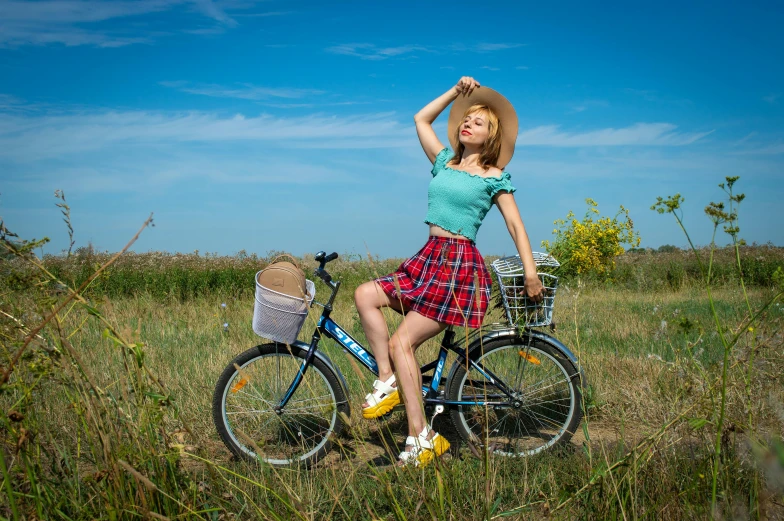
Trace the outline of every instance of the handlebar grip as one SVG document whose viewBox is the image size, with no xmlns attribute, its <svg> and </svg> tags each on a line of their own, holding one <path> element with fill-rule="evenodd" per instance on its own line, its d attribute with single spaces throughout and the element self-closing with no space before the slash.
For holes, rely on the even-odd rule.
<svg viewBox="0 0 784 521">
<path fill-rule="evenodd" d="M 329 262 L 338 258 L 338 254 L 335 252 L 333 252 L 324 259 L 325 262 Z"/>
<path fill-rule="evenodd" d="M 330 283 L 332 279 L 330 274 L 324 270 L 319 268 L 315 268 L 314 275 L 322 279 L 325 283 L 329 284 Z"/>
</svg>

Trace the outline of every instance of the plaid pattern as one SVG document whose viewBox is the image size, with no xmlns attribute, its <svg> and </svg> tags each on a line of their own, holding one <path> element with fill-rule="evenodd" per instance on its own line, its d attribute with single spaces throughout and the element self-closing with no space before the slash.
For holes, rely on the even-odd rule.
<svg viewBox="0 0 784 521">
<path fill-rule="evenodd" d="M 471 240 L 431 236 L 424 247 L 412 257 L 402 263 L 394 273 L 375 279 L 388 296 L 400 299 L 407 310 L 412 310 L 435 321 L 452 325 L 480 328 L 490 297 L 492 281 L 479 252 Z M 395 277 L 400 289 L 400 296 L 395 286 Z M 478 282 L 480 291 L 476 293 L 475 286 Z"/>
</svg>

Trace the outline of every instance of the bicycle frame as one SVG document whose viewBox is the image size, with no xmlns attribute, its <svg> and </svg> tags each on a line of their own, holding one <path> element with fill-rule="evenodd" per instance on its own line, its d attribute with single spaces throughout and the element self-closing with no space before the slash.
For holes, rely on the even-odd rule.
<svg viewBox="0 0 784 521">
<path fill-rule="evenodd" d="M 300 384 L 304 375 L 316 354 L 320 340 L 322 335 L 335 341 L 374 375 L 378 376 L 378 369 L 375 357 L 331 318 L 332 306 L 341 282 L 332 282 L 330 277 L 325 277 L 324 282 L 333 289 L 327 304 L 314 303 L 324 307 L 311 339 L 306 358 L 303 362 L 297 375 L 281 401 L 274 409 L 278 414 L 282 414 L 284 408 Z M 498 377 L 478 363 L 468 358 L 465 350 L 454 345 L 453 341 L 455 333 L 451 327 L 445 331 L 437 359 L 420 367 L 420 371 L 423 375 L 423 386 L 422 390 L 423 400 L 426 405 L 471 405 L 509 407 L 509 402 L 479 401 L 450 401 L 439 397 L 439 390 L 448 352 L 453 350 L 458 356 L 458 363 L 468 363 L 469 368 L 475 369 L 500 391 L 508 397 L 514 400 L 514 393 Z M 434 370 L 432 378 L 423 374 Z"/>
</svg>

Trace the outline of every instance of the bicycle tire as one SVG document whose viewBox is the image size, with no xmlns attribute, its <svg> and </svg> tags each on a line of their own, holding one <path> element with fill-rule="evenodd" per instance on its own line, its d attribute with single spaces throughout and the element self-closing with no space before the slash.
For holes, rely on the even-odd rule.
<svg viewBox="0 0 784 521">
<path fill-rule="evenodd" d="M 234 358 L 219 377 L 213 396 L 213 419 L 220 438 L 233 454 L 248 461 L 260 460 L 277 467 L 300 465 L 309 466 L 323 458 L 331 446 L 331 439 L 343 432 L 344 420 L 350 413 L 346 395 L 338 377 L 330 366 L 318 357 L 314 357 L 296 391 L 280 414 L 273 409 L 282 399 L 306 357 L 307 351 L 299 347 L 282 344 L 265 344 L 251 348 Z"/>
<path fill-rule="evenodd" d="M 503 406 L 467 405 L 452 405 L 450 412 L 451 420 L 463 439 L 477 447 L 484 447 L 494 454 L 517 457 L 529 456 L 567 442 L 578 427 L 582 419 L 582 386 L 581 375 L 570 359 L 554 346 L 534 337 L 517 337 L 497 339 L 487 342 L 483 350 L 472 354 L 473 359 L 491 372 L 513 391 L 514 401 L 473 367 L 467 373 L 465 360 L 455 368 L 447 385 L 447 400 L 452 401 L 486 401 L 505 402 Z"/>
</svg>

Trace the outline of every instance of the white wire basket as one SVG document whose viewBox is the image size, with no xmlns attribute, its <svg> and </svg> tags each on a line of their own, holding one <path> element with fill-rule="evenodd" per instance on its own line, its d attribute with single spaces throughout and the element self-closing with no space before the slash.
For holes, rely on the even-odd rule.
<svg viewBox="0 0 784 521">
<path fill-rule="evenodd" d="M 550 273 L 559 267 L 560 263 L 549 254 L 538 252 L 533 252 L 534 260 L 537 266 L 538 275 L 544 287 L 544 298 L 542 302 L 537 303 L 527 297 L 524 289 L 525 273 L 523 265 L 519 255 L 501 258 L 494 261 L 491 266 L 498 279 L 502 302 L 506 312 L 507 318 L 512 326 L 521 327 L 536 327 L 547 326 L 551 324 L 555 297 L 558 281 L 558 277 Z"/>
<path fill-rule="evenodd" d="M 308 310 L 316 292 L 315 284 L 311 280 L 306 280 L 306 287 L 307 297 L 303 299 L 277 292 L 258 284 L 258 272 L 255 277 L 256 285 L 254 312 L 252 326 L 254 333 L 262 337 L 278 342 L 290 344 L 296 340 L 299 332 L 308 314 Z"/>
</svg>

